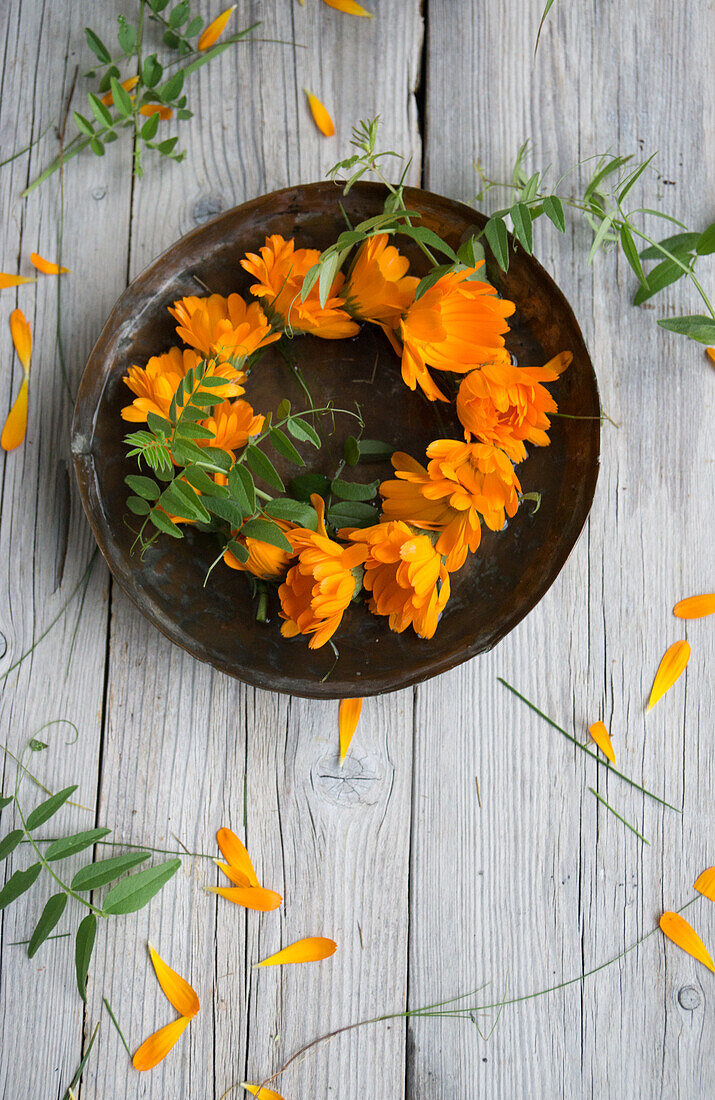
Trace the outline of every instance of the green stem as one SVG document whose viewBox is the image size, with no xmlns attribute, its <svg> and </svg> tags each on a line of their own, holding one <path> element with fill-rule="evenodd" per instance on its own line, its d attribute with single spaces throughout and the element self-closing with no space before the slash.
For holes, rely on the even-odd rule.
<svg viewBox="0 0 715 1100">
<path fill-rule="evenodd" d="M 640 839 L 644 844 L 649 844 L 648 840 L 632 825 L 615 810 L 593 787 L 588 787 L 589 790 L 596 798 L 600 802 L 620 821 Z"/>
<path fill-rule="evenodd" d="M 41 139 L 48 131 L 52 125 L 51 121 L 41 132 L 38 137 L 28 143 L 24 148 L 13 154 L 4 160 L 0 161 L 0 168 L 1 168 L 22 156 L 38 143 Z"/>
<path fill-rule="evenodd" d="M 125 848 L 150 852 L 157 854 L 165 854 L 175 856 L 186 856 L 212 860 L 216 857 L 206 853 L 194 852 L 184 850 L 180 851 L 163 849 L 141 844 L 137 844 L 121 841 L 116 841 L 96 840 L 94 845 L 109 846 L 117 848 Z M 63 838 L 51 837 L 37 838 L 37 844 L 50 843 Z M 24 840 L 20 843 L 26 843 Z"/>
</svg>

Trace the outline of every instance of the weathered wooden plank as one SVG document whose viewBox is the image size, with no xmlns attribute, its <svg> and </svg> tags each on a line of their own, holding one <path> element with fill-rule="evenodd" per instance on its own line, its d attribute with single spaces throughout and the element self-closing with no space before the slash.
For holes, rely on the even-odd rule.
<svg viewBox="0 0 715 1100">
<path fill-rule="evenodd" d="M 561 576 L 539 607 L 495 652 L 418 690 L 413 811 L 410 1002 L 413 1007 L 491 982 L 480 1003 L 543 989 L 606 961 L 655 926 L 661 910 L 683 903 L 696 872 L 713 860 L 705 839 L 712 828 L 712 696 L 705 669 L 712 660 L 712 631 L 700 623 L 685 627 L 669 613 L 677 597 L 708 586 L 714 557 L 706 517 L 713 493 L 699 475 L 711 467 L 707 428 L 712 419 L 712 380 L 700 349 L 657 330 L 654 310 L 635 311 L 629 304 L 634 282 L 624 261 L 601 257 L 587 269 L 588 232 L 578 226 L 562 240 L 547 231 L 537 236 L 536 251 L 571 300 L 594 356 L 605 408 L 622 427 L 604 428 L 602 472 L 590 524 Z M 479 157 L 495 179 L 506 179 L 517 148 L 530 135 L 537 149 L 536 169 L 551 160 L 559 173 L 577 160 L 611 148 L 640 155 L 658 149 L 664 180 L 648 179 L 647 199 L 666 194 L 666 210 L 702 227 L 711 213 L 700 181 L 711 177 L 713 97 L 706 83 L 707 5 L 673 9 L 663 4 L 647 24 L 635 10 L 554 6 L 533 68 L 530 59 L 541 6 L 432 2 L 429 9 L 425 186 L 470 201 L 478 188 L 471 161 Z M 655 937 L 640 950 L 583 985 L 504 1011 L 488 1045 L 470 1023 L 429 1020 L 412 1023 L 408 1091 L 411 1097 L 611 1095 L 703 1095 L 712 1033 L 697 966 Z M 501 674 L 580 737 L 597 716 L 609 723 L 622 770 L 686 809 L 682 820 L 612 779 L 597 779 L 593 766 L 494 681 Z M 665 645 L 687 634 L 694 645 L 688 676 L 645 720 L 644 703 Z M 592 784 L 651 840 L 645 849 L 585 789 Z M 673 314 L 694 306 L 681 284 L 663 300 Z M 690 911 L 703 933 L 713 930 L 705 902 Z M 489 1030 L 493 1012 L 479 1025 Z"/>
</svg>

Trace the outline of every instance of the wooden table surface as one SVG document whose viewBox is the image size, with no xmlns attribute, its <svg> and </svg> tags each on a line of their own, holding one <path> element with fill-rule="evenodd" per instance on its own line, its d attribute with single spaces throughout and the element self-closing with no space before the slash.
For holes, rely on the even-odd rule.
<svg viewBox="0 0 715 1100">
<path fill-rule="evenodd" d="M 85 593 L 54 623 L 85 572 L 94 545 L 70 467 L 71 406 L 57 357 L 55 281 L 1 293 L 0 411 L 4 417 L 20 382 L 6 318 L 22 305 L 35 333 L 29 425 L 25 446 L 0 458 L 0 676 L 41 637 L 33 652 L 1 683 L 0 730 L 13 753 L 45 722 L 66 717 L 78 725 L 45 730 L 50 748 L 32 760 L 37 773 L 52 790 L 81 779 L 77 798 L 96 812 L 68 811 L 67 829 L 105 823 L 125 842 L 213 852 L 216 827 L 230 824 L 245 838 L 261 879 L 286 897 L 284 908 L 268 917 L 239 910 L 200 890 L 216 880 L 207 862 L 190 860 L 148 908 L 100 929 L 85 1008 L 76 994 L 71 938 L 47 944 L 32 961 L 14 941 L 27 938 L 47 896 L 38 888 L 0 916 L 0 1096 L 30 1100 L 63 1096 L 98 1018 L 104 1019 L 78 1095 L 85 1099 L 219 1097 L 243 1079 L 262 1080 L 311 1038 L 364 1017 L 414 1008 L 483 986 L 487 1003 L 543 990 L 607 962 L 656 926 L 661 912 L 687 901 L 695 875 L 714 862 L 713 621 L 680 623 L 670 611 L 676 599 L 713 588 L 713 371 L 700 346 L 659 330 L 654 317 L 698 310 L 684 282 L 666 292 L 657 307 L 633 309 L 634 280 L 621 255 L 601 256 L 588 268 L 589 231 L 570 222 L 566 235 L 538 231 L 535 252 L 571 301 L 595 361 L 604 407 L 620 427 L 603 426 L 601 473 L 591 518 L 563 572 L 542 602 L 495 651 L 414 689 L 368 700 L 345 769 L 337 760 L 337 703 L 287 698 L 245 687 L 177 650 L 143 619 L 96 561 Z M 368 0 L 377 19 L 351 19 L 314 0 L 239 1 L 234 27 L 262 18 L 261 37 L 287 40 L 236 46 L 191 77 L 186 163 L 147 162 L 143 180 L 132 179 L 130 146 L 121 141 L 102 159 L 83 154 L 65 168 L 64 260 L 75 271 L 62 284 L 62 333 L 72 391 L 110 307 L 129 281 L 174 240 L 220 210 L 285 185 L 316 180 L 345 152 L 353 123 L 379 112 L 386 144 L 413 156 L 410 181 L 469 203 L 477 191 L 474 159 L 503 176 L 525 137 L 559 170 L 600 151 L 658 155 L 661 177 L 643 177 L 646 197 L 698 229 L 712 219 L 713 140 L 712 19 L 709 0 L 628 4 L 564 0 L 554 5 L 532 64 L 541 0 Z M 587 980 L 504 1009 L 488 1042 L 470 1021 L 399 1018 L 346 1033 L 292 1066 L 276 1085 L 286 1098 L 465 1100 L 474 1097 L 704 1097 L 712 1094 L 713 976 L 658 935 Z M 78 66 L 87 68 L 84 23 L 109 36 L 123 2 L 5 0 L 0 9 L 0 161 L 55 119 Z M 0 170 L 1 269 L 56 251 L 60 208 L 57 175 L 24 202 L 17 195 L 58 150 L 52 128 L 32 151 Z M 175 1050 L 151 1075 L 136 1074 L 102 1005 L 108 999 L 132 1047 L 173 1016 L 146 961 L 147 938 L 197 988 L 203 1007 Z M 609 724 L 622 770 L 684 809 L 682 816 L 662 808 L 596 767 L 497 683 L 501 674 L 581 739 L 597 717 Z M 341 947 L 330 963 L 254 972 L 249 964 L 299 936 L 329 934 Z M 693 649 L 687 674 L 646 719 L 644 702 L 665 646 L 686 635 Z M 337 119 L 334 139 L 320 137 L 307 113 L 302 86 L 316 90 Z M 711 951 L 715 943 L 715 907 L 703 900 L 688 911 Z M 593 798 L 593 785 L 651 842 L 645 846 Z M 5 875 L 29 861 L 21 847 L 2 870 Z M 0 767 L 6 789 L 15 772 L 7 757 Z M 495 1020 L 492 1011 L 477 1021 L 485 1035 Z M 87 102 L 81 77 L 71 106 Z"/>
</svg>

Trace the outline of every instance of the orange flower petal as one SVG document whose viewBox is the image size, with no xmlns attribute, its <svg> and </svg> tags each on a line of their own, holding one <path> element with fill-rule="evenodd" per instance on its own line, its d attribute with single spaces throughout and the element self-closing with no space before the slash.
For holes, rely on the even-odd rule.
<svg viewBox="0 0 715 1100">
<path fill-rule="evenodd" d="M 299 940 L 255 965 L 257 967 L 301 963 L 323 960 L 333 955 L 337 949 L 337 944 L 333 940 L 322 937 L 310 937 Z"/>
<path fill-rule="evenodd" d="M 139 110 L 139 113 L 148 117 L 158 113 L 162 120 L 170 119 L 173 115 L 173 110 L 170 108 L 157 103 L 144 104 Z"/>
<path fill-rule="evenodd" d="M 214 859 L 213 861 L 232 883 L 237 886 L 248 887 L 252 885 L 244 873 L 226 863 L 222 863 L 220 860 Z"/>
<path fill-rule="evenodd" d="M 701 873 L 694 883 L 694 888 L 703 895 L 713 901 L 715 901 L 715 867 L 711 867 Z"/>
<path fill-rule="evenodd" d="M 694 619 L 703 617 L 715 613 L 715 593 L 690 597 L 678 602 L 673 609 L 674 615 L 682 619 Z"/>
<path fill-rule="evenodd" d="M 26 376 L 22 383 L 18 396 L 11 409 L 6 420 L 0 439 L 0 446 L 6 451 L 11 451 L 21 444 L 26 434 L 28 413 L 28 382 Z"/>
<path fill-rule="evenodd" d="M 329 113 L 321 101 L 313 94 L 306 89 L 304 89 L 314 121 L 319 130 L 323 135 L 328 137 L 334 135 L 335 131 L 335 127 L 332 119 Z"/>
<path fill-rule="evenodd" d="M 715 972 L 715 965 L 702 941 L 692 927 L 680 914 L 673 912 L 665 912 L 660 919 L 660 927 L 664 934 L 683 950 Z"/>
<path fill-rule="evenodd" d="M 217 894 L 234 903 L 249 909 L 262 912 L 271 911 L 278 908 L 282 902 L 282 896 L 275 892 L 259 886 L 251 887 L 236 887 L 207 887 L 208 892 Z"/>
<path fill-rule="evenodd" d="M 181 1017 L 167 1025 L 149 1037 L 137 1050 L 132 1061 L 134 1068 L 140 1071 L 146 1071 L 155 1067 L 159 1062 L 163 1060 L 178 1040 L 190 1021 L 188 1017 Z"/>
<path fill-rule="evenodd" d="M 218 830 L 216 837 L 218 846 L 229 865 L 235 870 L 245 876 L 248 881 L 248 885 L 255 887 L 260 885 L 247 850 L 236 834 L 231 830 L 225 827 Z"/>
<path fill-rule="evenodd" d="M 54 275 L 66 273 L 71 273 L 70 269 L 59 265 L 43 258 L 37 253 L 33 252 L 30 256 L 30 261 L 35 268 L 43 274 Z"/>
<path fill-rule="evenodd" d="M 29 371 L 32 346 L 31 328 L 23 313 L 20 309 L 14 309 L 10 317 L 10 325 L 12 340 L 19 358 L 26 373 Z"/>
<path fill-rule="evenodd" d="M 163 961 L 151 944 L 148 944 L 152 963 L 161 988 L 172 1005 L 181 1015 L 190 1019 L 198 1013 L 200 1006 L 198 996 L 192 987 Z"/>
<path fill-rule="evenodd" d="M 606 727 L 602 721 L 598 721 L 589 727 L 589 733 L 594 741 L 608 759 L 615 764 L 615 755 L 610 737 Z"/>
<path fill-rule="evenodd" d="M 713 363 L 715 363 L 715 347 L 706 347 L 706 353 Z"/>
<path fill-rule="evenodd" d="M 228 21 L 236 6 L 235 4 L 223 12 L 208 25 L 200 36 L 196 48 L 200 51 L 206 50 L 215 44 L 223 32 Z"/>
<path fill-rule="evenodd" d="M 324 0 L 327 6 L 344 13 L 356 16 L 367 17 L 372 18 L 374 15 L 354 0 Z"/>
<path fill-rule="evenodd" d="M 0 289 L 3 289 L 38 281 L 33 277 L 26 277 L 4 273 L 0 273 Z"/>
<path fill-rule="evenodd" d="M 345 698 L 340 701 L 339 709 L 340 762 L 343 763 L 347 754 L 353 736 L 357 727 L 361 712 L 363 702 L 363 698 Z"/>
<path fill-rule="evenodd" d="M 683 672 L 690 658 L 691 651 L 689 643 L 682 639 L 670 646 L 661 660 L 653 685 L 648 703 L 647 710 L 651 709 L 655 704 L 669 689 Z"/>
<path fill-rule="evenodd" d="M 285 1100 L 279 1093 L 264 1086 L 244 1082 L 239 1086 L 255 1096 L 259 1097 L 259 1100 Z"/>
</svg>

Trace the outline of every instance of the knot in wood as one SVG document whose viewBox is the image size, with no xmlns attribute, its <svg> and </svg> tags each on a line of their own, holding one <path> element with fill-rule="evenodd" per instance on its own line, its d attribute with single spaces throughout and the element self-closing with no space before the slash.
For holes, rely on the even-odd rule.
<svg viewBox="0 0 715 1100">
<path fill-rule="evenodd" d="M 689 985 L 681 988 L 678 994 L 678 1000 L 681 1007 L 688 1011 L 693 1011 L 699 1007 L 701 1003 L 701 995 L 699 990 L 695 986 Z"/>
<path fill-rule="evenodd" d="M 335 756 L 326 756 L 316 763 L 311 772 L 311 784 L 317 795 L 331 804 L 342 806 L 371 806 L 376 804 L 382 796 L 386 768 L 383 764 L 369 754 L 359 755 L 351 750 L 342 766 Z"/>
<path fill-rule="evenodd" d="M 217 193 L 210 193 L 205 195 L 200 196 L 195 202 L 192 209 L 192 216 L 195 223 L 201 225 L 223 211 L 225 206 L 223 196 Z"/>
</svg>

